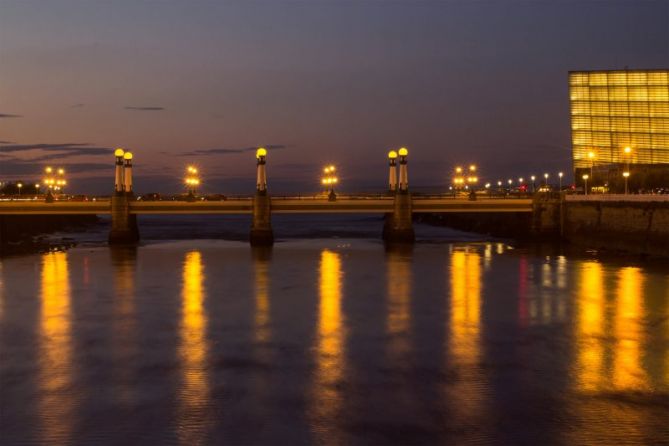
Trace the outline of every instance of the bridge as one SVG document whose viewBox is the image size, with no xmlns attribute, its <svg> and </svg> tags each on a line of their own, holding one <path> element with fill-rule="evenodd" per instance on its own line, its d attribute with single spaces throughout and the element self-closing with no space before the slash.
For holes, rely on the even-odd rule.
<svg viewBox="0 0 669 446">
<path fill-rule="evenodd" d="M 116 150 L 115 190 L 110 199 L 83 202 L 57 201 L 49 194 L 45 201 L 0 201 L 0 218 L 4 215 L 112 215 L 112 227 L 109 239 L 110 244 L 136 243 L 140 238 L 136 215 L 231 214 L 246 214 L 254 216 L 249 240 L 255 245 L 273 244 L 271 214 L 378 213 L 386 216 L 382 235 L 387 242 L 413 242 L 415 238 L 412 223 L 412 213 L 493 212 L 533 212 L 533 203 L 531 199 L 481 198 L 466 199 L 451 197 L 412 196 L 408 189 L 407 150 L 402 148 L 399 153 L 399 182 L 397 178 L 396 155 L 389 154 L 389 179 L 387 196 L 369 195 L 313 197 L 272 197 L 268 194 L 265 168 L 266 164 L 266 151 L 260 147 L 257 152 L 257 176 L 256 193 L 252 196 L 216 201 L 142 201 L 135 198 L 132 188 L 132 154 Z"/>
</svg>

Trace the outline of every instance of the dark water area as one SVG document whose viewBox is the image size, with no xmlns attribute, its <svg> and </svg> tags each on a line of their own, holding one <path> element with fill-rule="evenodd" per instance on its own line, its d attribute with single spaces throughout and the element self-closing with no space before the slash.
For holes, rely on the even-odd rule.
<svg viewBox="0 0 669 446">
<path fill-rule="evenodd" d="M 0 444 L 36 444 L 253 444 L 264 445 L 325 444 L 554 444 L 558 445 L 669 444 L 669 270 L 662 264 L 644 264 L 512 247 L 505 243 L 455 231 L 417 225 L 419 242 L 412 248 L 386 250 L 378 238 L 381 228 L 378 217 L 308 220 L 292 217 L 274 219 L 278 242 L 272 249 L 252 249 L 245 241 L 249 221 L 238 216 L 222 225 L 216 219 L 140 219 L 143 244 L 136 248 L 106 248 L 104 227 L 72 235 L 80 244 L 72 250 L 0 259 Z"/>
</svg>

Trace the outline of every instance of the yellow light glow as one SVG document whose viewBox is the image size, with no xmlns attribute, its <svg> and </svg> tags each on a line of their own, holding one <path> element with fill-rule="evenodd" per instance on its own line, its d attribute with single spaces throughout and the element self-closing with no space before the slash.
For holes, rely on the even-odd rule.
<svg viewBox="0 0 669 446">
<path fill-rule="evenodd" d="M 391 159 L 396 159 L 398 155 L 396 151 L 392 150 L 388 152 L 388 158 Z"/>
<path fill-rule="evenodd" d="M 626 154 L 630 154 L 632 152 L 632 148 L 628 146 L 624 148 L 624 153 Z"/>
<path fill-rule="evenodd" d="M 408 151 L 405 147 L 401 147 L 398 152 L 399 156 L 404 157 L 406 157 L 408 155 Z"/>
<path fill-rule="evenodd" d="M 343 404 L 343 393 L 340 385 L 346 368 L 345 341 L 345 322 L 342 315 L 341 302 L 341 293 L 343 281 L 340 255 L 336 252 L 325 249 L 321 253 L 319 275 L 319 300 L 317 336 L 314 352 L 315 371 L 312 386 L 309 416 L 313 425 L 320 426 L 318 442 L 332 441 L 336 439 L 336 431 L 333 427 L 332 420 L 337 419 Z"/>
<path fill-rule="evenodd" d="M 114 152 L 115 157 L 119 157 L 119 158 L 124 156 L 124 150 L 121 148 L 117 148 Z"/>
<path fill-rule="evenodd" d="M 124 156 L 123 156 L 125 160 L 131 160 L 133 159 L 133 155 L 132 153 L 128 151 L 129 152 L 125 152 Z"/>
<path fill-rule="evenodd" d="M 485 393 L 483 372 L 476 366 L 482 360 L 481 345 L 481 257 L 479 252 L 460 249 L 453 250 L 450 260 L 450 304 L 449 321 L 444 325 L 449 335 L 447 358 L 449 362 L 448 367 L 456 367 L 462 374 L 455 387 L 447 390 L 448 397 L 457 399 L 461 402 L 458 406 L 467 418 L 475 418 L 481 414 L 482 401 Z"/>
<path fill-rule="evenodd" d="M 630 176 L 630 172 L 623 172 L 623 177 L 628 178 Z"/>
<path fill-rule="evenodd" d="M 459 166 L 455 168 L 456 173 L 462 173 L 462 167 L 459 167 Z"/>
<path fill-rule="evenodd" d="M 469 169 L 471 172 L 475 172 L 477 168 L 476 165 L 471 165 L 470 164 Z"/>
<path fill-rule="evenodd" d="M 605 294 L 602 264 L 592 261 L 587 261 L 582 264 L 577 309 L 576 340 L 579 347 L 577 354 L 577 362 L 575 369 L 577 376 L 577 384 L 581 390 L 590 391 L 595 391 L 599 390 L 604 381 L 605 365 L 604 348 L 602 339 L 605 333 L 604 310 L 604 300 Z"/>
<path fill-rule="evenodd" d="M 263 147 L 259 147 L 256 152 L 256 156 L 258 159 L 267 155 L 267 150 Z"/>
<path fill-rule="evenodd" d="M 47 174 L 52 173 L 52 167 L 47 167 L 46 166 L 45 171 Z"/>
<path fill-rule="evenodd" d="M 198 444 L 203 442 L 201 425 L 197 423 L 193 424 L 192 420 L 204 420 L 208 409 L 208 397 L 209 393 L 207 357 L 208 353 L 208 344 L 206 336 L 207 328 L 207 317 L 204 309 L 205 291 L 204 285 L 205 277 L 201 253 L 197 251 L 192 251 L 187 253 L 183 263 L 182 286 L 181 298 L 182 302 L 178 352 L 181 368 L 181 385 L 179 391 L 178 423 L 181 427 L 178 432 L 182 444 Z"/>
<path fill-rule="evenodd" d="M 582 179 L 586 180 L 589 179 L 589 175 L 588 174 L 584 174 L 582 177 Z"/>
<path fill-rule="evenodd" d="M 41 302 L 40 327 L 38 365 L 39 369 L 38 378 L 39 391 L 38 396 L 38 419 L 42 425 L 38 431 L 43 435 L 44 444 L 53 443 L 55 438 L 64 444 L 68 444 L 72 434 L 74 415 L 73 398 L 62 389 L 68 389 L 73 383 L 72 373 L 77 369 L 72 362 L 73 352 L 71 329 L 71 296 L 68 257 L 67 252 L 56 252 L 43 255 L 42 262 L 40 298 Z"/>
<path fill-rule="evenodd" d="M 58 170 L 58 174 L 61 175 L 63 175 L 65 173 L 64 169 L 60 168 Z"/>
</svg>

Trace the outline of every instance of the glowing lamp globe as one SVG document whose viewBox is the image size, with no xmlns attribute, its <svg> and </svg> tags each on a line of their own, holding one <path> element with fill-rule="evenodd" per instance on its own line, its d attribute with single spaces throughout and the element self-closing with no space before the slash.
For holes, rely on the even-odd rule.
<svg viewBox="0 0 669 446">
<path fill-rule="evenodd" d="M 398 153 L 396 151 L 392 150 L 388 153 L 388 158 L 391 159 L 396 159 L 398 155 Z"/>
<path fill-rule="evenodd" d="M 257 149 L 256 156 L 258 158 L 264 157 L 267 155 L 267 151 L 266 149 L 261 147 Z"/>
<path fill-rule="evenodd" d="M 403 157 L 408 155 L 408 150 L 404 147 L 403 147 L 399 149 L 398 154 Z"/>
<path fill-rule="evenodd" d="M 121 148 L 117 148 L 114 152 L 115 157 L 123 157 L 124 155 L 124 150 Z"/>
<path fill-rule="evenodd" d="M 132 160 L 133 158 L 133 154 L 130 152 L 125 152 L 125 154 L 123 156 L 124 159 L 127 160 Z"/>
</svg>

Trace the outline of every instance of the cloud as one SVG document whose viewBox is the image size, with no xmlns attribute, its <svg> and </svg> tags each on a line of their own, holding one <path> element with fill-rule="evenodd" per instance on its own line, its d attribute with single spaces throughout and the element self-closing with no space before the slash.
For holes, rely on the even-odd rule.
<svg viewBox="0 0 669 446">
<path fill-rule="evenodd" d="M 17 176 L 36 175 L 41 175 L 41 170 L 42 166 L 37 165 L 31 160 L 25 160 L 11 159 L 2 161 L 0 169 L 3 175 Z M 64 168 L 68 174 L 87 173 L 95 172 L 103 170 L 111 171 L 113 164 L 105 163 L 71 163 L 60 166 Z"/>
<path fill-rule="evenodd" d="M 74 104 L 69 107 L 71 108 L 81 108 L 85 106 L 85 104 L 83 103 L 76 103 L 78 104 Z"/>
<path fill-rule="evenodd" d="M 23 117 L 22 115 L 10 114 L 6 114 L 0 113 L 0 118 L 18 118 Z"/>
<path fill-rule="evenodd" d="M 225 148 L 203 149 L 199 149 L 181 154 L 177 156 L 197 156 L 220 155 L 236 154 L 248 152 L 255 152 L 259 147 L 246 147 L 244 148 Z M 290 146 L 282 145 L 277 145 L 274 144 L 270 145 L 261 146 L 268 150 L 268 151 L 284 149 L 288 148 Z"/>
<path fill-rule="evenodd" d="M 144 106 L 139 107 L 135 106 L 126 106 L 123 108 L 127 110 L 140 111 L 161 111 L 166 109 L 164 107 Z"/>
<path fill-rule="evenodd" d="M 0 144 L 12 144 L 15 142 L 9 141 L 0 141 Z"/>
<path fill-rule="evenodd" d="M 0 148 L 0 153 L 9 154 L 7 153 L 19 154 L 23 152 L 36 151 L 47 152 L 26 160 L 16 160 L 18 161 L 39 162 L 64 159 L 77 156 L 89 156 L 108 155 L 113 153 L 114 149 L 105 147 L 100 147 L 92 146 L 88 143 L 73 143 L 51 144 L 11 144 L 1 143 Z"/>
</svg>

